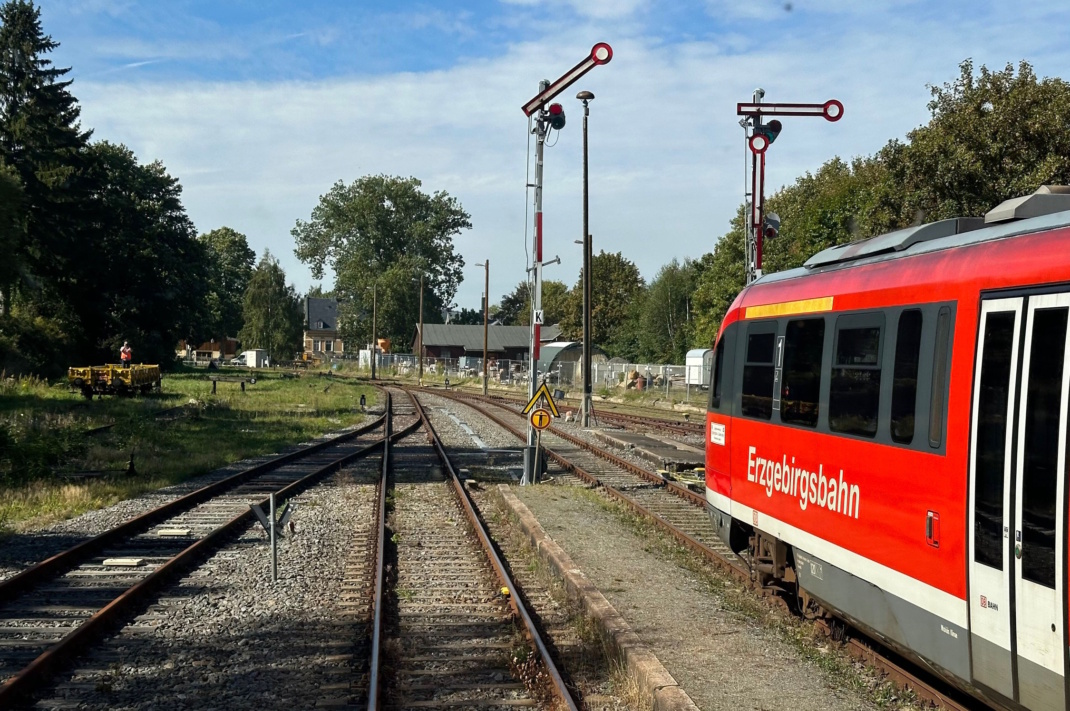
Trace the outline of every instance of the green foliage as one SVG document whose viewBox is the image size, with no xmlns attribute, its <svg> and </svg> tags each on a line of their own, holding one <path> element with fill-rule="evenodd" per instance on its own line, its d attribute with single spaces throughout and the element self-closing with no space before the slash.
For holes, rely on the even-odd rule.
<svg viewBox="0 0 1070 711">
<path fill-rule="evenodd" d="M 639 360 L 646 362 L 683 363 L 691 341 L 694 327 L 692 302 L 698 271 L 694 263 L 687 259 L 682 265 L 674 259 L 662 268 L 646 290 L 642 309 L 639 315 Z"/>
<path fill-rule="evenodd" d="M 242 327 L 242 311 L 244 295 L 252 275 L 256 255 L 248 245 L 246 236 L 228 227 L 222 227 L 199 236 L 198 240 L 204 246 L 209 264 L 207 301 L 208 333 L 221 343 L 226 337 L 235 336 Z"/>
<path fill-rule="evenodd" d="M 300 300 L 293 286 L 287 285 L 285 274 L 278 262 L 266 251 L 250 278 L 243 300 L 243 326 L 238 336 L 246 349 L 266 349 L 273 362 L 291 360 L 296 352 L 301 349 L 303 318 Z"/>
<path fill-rule="evenodd" d="M 308 223 L 299 219 L 291 232 L 296 242 L 295 255 L 310 266 L 315 278 L 321 278 L 327 265 L 335 272 L 335 292 L 340 301 L 346 341 L 365 342 L 370 339 L 373 292 L 375 284 L 378 302 L 377 333 L 398 343 L 408 343 L 419 317 L 419 277 L 424 277 L 424 321 L 432 323 L 440 322 L 440 309 L 451 302 L 462 277 L 463 259 L 455 252 L 453 240 L 462 230 L 471 228 L 470 216 L 461 207 L 458 201 L 442 191 L 429 195 L 423 192 L 418 179 L 380 175 L 366 176 L 347 185 L 340 181 L 318 202 Z"/>
<path fill-rule="evenodd" d="M 482 325 L 484 321 L 484 315 L 482 310 L 463 308 L 458 312 L 452 314 L 450 318 L 450 323 L 458 325 Z"/>
<path fill-rule="evenodd" d="M 511 293 L 502 297 L 501 303 L 497 308 L 496 317 L 500 319 L 504 325 L 530 325 L 532 308 L 531 299 L 531 282 L 524 281 L 519 283 Z M 545 280 L 542 284 L 542 303 L 544 314 L 544 324 L 551 325 L 560 323 L 569 309 L 570 291 L 564 282 L 553 280 Z"/>
<path fill-rule="evenodd" d="M 18 254 L 39 287 L 62 292 L 64 280 L 79 265 L 76 235 L 79 218 L 76 201 L 82 187 L 78 179 L 82 168 L 82 152 L 90 135 L 79 126 L 80 108 L 68 89 L 70 82 L 62 80 L 70 68 L 56 68 L 46 56 L 60 45 L 42 32 L 40 10 L 25 0 L 11 0 L 0 7 L 0 158 L 17 173 L 25 195 L 26 217 L 23 247 Z"/>
<path fill-rule="evenodd" d="M 612 356 L 634 357 L 638 347 L 636 338 L 638 302 L 644 297 L 644 282 L 636 265 L 619 253 L 600 252 L 592 257 L 592 295 L 591 316 L 592 340 Z M 583 287 L 582 280 L 578 280 L 576 286 L 568 293 L 564 313 L 560 323 L 564 337 L 571 340 L 579 340 L 582 336 Z"/>
<path fill-rule="evenodd" d="M 783 221 L 779 237 L 765 243 L 764 268 L 767 273 L 795 268 L 821 249 L 925 222 L 961 216 L 980 216 L 1005 200 L 1031 193 L 1044 184 L 1070 184 L 1070 129 L 1065 118 L 1070 110 L 1070 84 L 1060 79 L 1038 79 L 1027 62 L 995 72 L 983 67 L 978 71 L 966 60 L 956 81 L 932 88 L 931 121 L 908 134 L 906 143 L 893 139 L 873 157 L 857 158 L 849 164 L 836 157 L 812 174 L 808 173 L 766 200 L 767 211 L 777 212 Z M 744 285 L 744 215 L 741 207 L 728 232 L 701 261 L 707 265 L 698 280 L 694 301 L 697 314 L 692 347 L 711 347 L 725 313 Z"/>
</svg>

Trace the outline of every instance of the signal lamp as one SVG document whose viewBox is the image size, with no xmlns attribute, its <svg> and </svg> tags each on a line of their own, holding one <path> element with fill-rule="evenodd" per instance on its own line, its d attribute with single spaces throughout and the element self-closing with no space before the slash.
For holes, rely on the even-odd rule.
<svg viewBox="0 0 1070 711">
<path fill-rule="evenodd" d="M 779 216 L 775 212 L 771 212 L 766 214 L 763 220 L 763 229 L 762 234 L 765 239 L 773 239 L 778 236 L 781 223 Z"/>
<path fill-rule="evenodd" d="M 765 137 L 769 145 L 776 140 L 782 129 L 782 123 L 778 120 L 774 119 L 767 124 L 760 124 L 755 127 L 754 132 Z"/>
<path fill-rule="evenodd" d="M 549 124 L 552 129 L 560 130 L 566 125 L 566 119 L 563 107 L 560 103 L 553 103 L 548 107 L 549 117 Z"/>
</svg>

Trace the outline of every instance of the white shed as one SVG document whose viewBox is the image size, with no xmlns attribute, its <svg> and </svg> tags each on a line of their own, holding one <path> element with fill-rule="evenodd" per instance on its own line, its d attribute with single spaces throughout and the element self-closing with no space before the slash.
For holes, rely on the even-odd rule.
<svg viewBox="0 0 1070 711">
<path fill-rule="evenodd" d="M 713 349 L 692 349 L 687 352 L 685 361 L 686 377 L 686 385 L 695 385 L 703 387 L 709 387 L 710 376 L 714 353 Z"/>
</svg>

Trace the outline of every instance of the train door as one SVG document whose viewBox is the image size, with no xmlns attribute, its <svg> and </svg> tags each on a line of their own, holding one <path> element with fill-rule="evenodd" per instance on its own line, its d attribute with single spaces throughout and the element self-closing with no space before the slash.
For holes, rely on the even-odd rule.
<svg viewBox="0 0 1070 711">
<path fill-rule="evenodd" d="M 1065 683 L 1066 646 L 1065 579 L 1065 491 L 1067 406 L 1070 372 L 1068 340 L 1069 293 L 982 301 L 971 423 L 969 574 L 969 601 L 973 679 L 1030 709 L 1067 710 Z"/>
</svg>

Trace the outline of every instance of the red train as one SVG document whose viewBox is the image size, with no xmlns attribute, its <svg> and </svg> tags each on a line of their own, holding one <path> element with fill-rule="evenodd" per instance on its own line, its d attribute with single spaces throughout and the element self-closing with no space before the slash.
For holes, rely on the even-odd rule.
<svg viewBox="0 0 1070 711">
<path fill-rule="evenodd" d="M 1070 709 L 1068 680 L 1067 443 L 1070 379 L 1070 188 L 1043 188 L 1034 195 L 1005 202 L 982 218 L 959 218 L 914 227 L 820 252 L 798 269 L 765 276 L 741 293 L 726 315 L 716 344 L 707 419 L 706 486 L 709 513 L 726 543 L 747 557 L 756 576 L 797 590 L 801 605 L 836 613 L 993 705 L 1049 711 Z"/>
</svg>

